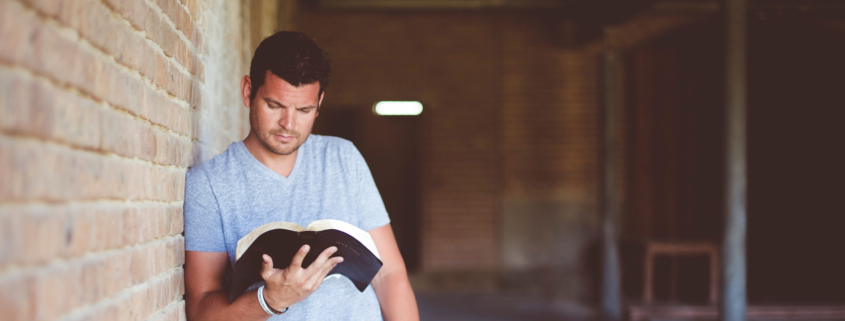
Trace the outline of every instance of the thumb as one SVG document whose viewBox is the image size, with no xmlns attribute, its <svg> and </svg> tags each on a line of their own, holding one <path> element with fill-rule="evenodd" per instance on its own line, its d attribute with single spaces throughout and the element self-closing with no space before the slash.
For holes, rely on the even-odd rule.
<svg viewBox="0 0 845 321">
<path fill-rule="evenodd" d="M 272 258 L 268 255 L 263 253 L 262 258 L 263 259 L 262 266 L 261 275 L 262 277 L 265 281 L 271 276 L 275 273 L 273 266 L 273 262 Z"/>
</svg>

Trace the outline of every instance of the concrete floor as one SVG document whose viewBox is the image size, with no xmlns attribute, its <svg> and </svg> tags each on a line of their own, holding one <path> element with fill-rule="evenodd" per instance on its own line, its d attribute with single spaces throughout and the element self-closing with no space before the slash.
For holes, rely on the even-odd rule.
<svg viewBox="0 0 845 321">
<path fill-rule="evenodd" d="M 494 321 L 528 321 L 565 320 L 582 321 L 590 320 L 594 313 L 589 308 L 566 302 L 546 302 L 517 295 L 511 294 L 483 293 L 441 293 L 417 292 L 416 295 L 422 321 L 436 320 L 441 321 L 473 321 L 477 320 Z"/>
</svg>

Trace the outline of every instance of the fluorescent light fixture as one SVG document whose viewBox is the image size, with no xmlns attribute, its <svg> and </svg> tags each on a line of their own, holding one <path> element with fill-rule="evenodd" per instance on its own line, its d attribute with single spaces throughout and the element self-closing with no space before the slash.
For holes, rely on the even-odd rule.
<svg viewBox="0 0 845 321">
<path fill-rule="evenodd" d="M 418 115 L 422 112 L 423 108 L 422 104 L 418 101 L 381 101 L 376 103 L 373 109 L 377 115 L 388 116 L 413 116 Z"/>
</svg>

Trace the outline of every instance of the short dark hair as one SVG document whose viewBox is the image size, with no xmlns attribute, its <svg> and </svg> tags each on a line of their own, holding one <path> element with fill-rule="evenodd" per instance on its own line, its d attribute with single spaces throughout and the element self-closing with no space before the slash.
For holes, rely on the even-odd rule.
<svg viewBox="0 0 845 321">
<path fill-rule="evenodd" d="M 264 84 L 266 75 L 268 70 L 285 81 L 297 87 L 319 81 L 320 89 L 320 95 L 328 87 L 331 76 L 331 70 L 330 61 L 325 51 L 319 47 L 313 39 L 304 33 L 292 31 L 281 31 L 263 40 L 256 50 L 252 59 L 250 69 L 250 75 L 252 87 L 250 97 L 254 99 L 259 88 Z"/>
</svg>

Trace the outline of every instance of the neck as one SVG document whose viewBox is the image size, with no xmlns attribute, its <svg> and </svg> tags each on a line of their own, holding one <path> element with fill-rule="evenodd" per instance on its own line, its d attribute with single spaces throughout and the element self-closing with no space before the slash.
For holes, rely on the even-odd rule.
<svg viewBox="0 0 845 321">
<path fill-rule="evenodd" d="M 285 177 L 289 176 L 295 164 L 298 149 L 289 155 L 282 155 L 276 154 L 267 149 L 259 140 L 251 130 L 249 134 L 243 142 L 248 151 L 261 163 L 275 172 Z"/>
</svg>

